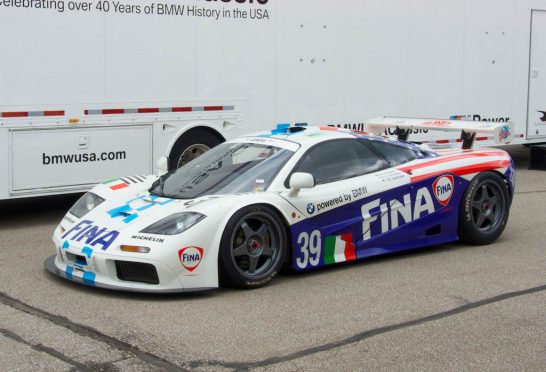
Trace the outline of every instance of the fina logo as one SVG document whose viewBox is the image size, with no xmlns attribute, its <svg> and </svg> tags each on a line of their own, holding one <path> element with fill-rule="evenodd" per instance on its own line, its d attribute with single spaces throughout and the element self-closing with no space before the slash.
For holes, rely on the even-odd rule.
<svg viewBox="0 0 546 372">
<path fill-rule="evenodd" d="M 315 211 L 315 207 L 313 203 L 309 203 L 307 206 L 307 211 L 309 214 L 313 214 Z"/>
<path fill-rule="evenodd" d="M 202 259 L 204 250 L 202 248 L 193 246 L 191 247 L 182 248 L 178 253 L 180 261 L 184 268 L 190 272 L 193 272 L 199 265 Z"/>
<path fill-rule="evenodd" d="M 449 203 L 453 194 L 454 188 L 454 179 L 452 175 L 447 175 L 439 177 L 435 180 L 432 187 L 433 187 L 434 194 L 439 203 L 445 206 Z"/>
</svg>

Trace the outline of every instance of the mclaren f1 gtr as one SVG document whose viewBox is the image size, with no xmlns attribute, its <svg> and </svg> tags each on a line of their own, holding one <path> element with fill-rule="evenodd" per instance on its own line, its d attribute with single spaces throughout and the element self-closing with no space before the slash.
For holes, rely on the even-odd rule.
<svg viewBox="0 0 546 372">
<path fill-rule="evenodd" d="M 371 121 L 364 133 L 330 127 L 308 127 L 304 125 L 281 125 L 271 131 L 241 137 L 221 144 L 180 168 L 157 176 L 132 176 L 106 181 L 96 186 L 75 203 L 54 231 L 55 254 L 45 261 L 46 270 L 67 279 L 92 286 L 126 291 L 159 292 L 193 291 L 214 288 L 224 285 L 245 288 L 259 287 L 270 281 L 283 266 L 304 270 L 395 252 L 460 240 L 473 244 L 490 244 L 498 238 L 506 226 L 515 184 L 514 162 L 505 151 L 498 149 L 471 149 L 476 134 L 482 132 L 494 135 L 501 144 L 511 140 L 511 124 L 396 118 L 382 117 Z M 460 131 L 462 149 L 440 149 L 408 141 L 408 136 L 416 129 Z M 398 139 L 391 139 L 376 134 L 388 128 L 396 128 Z"/>
</svg>

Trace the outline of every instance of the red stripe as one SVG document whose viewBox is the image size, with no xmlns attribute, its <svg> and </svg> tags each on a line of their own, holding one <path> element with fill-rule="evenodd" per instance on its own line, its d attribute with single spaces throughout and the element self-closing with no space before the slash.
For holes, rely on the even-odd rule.
<svg viewBox="0 0 546 372">
<path fill-rule="evenodd" d="M 28 117 L 28 112 L 3 112 L 2 115 L 2 117 L 7 118 L 24 117 Z"/>
<path fill-rule="evenodd" d="M 478 137 L 477 136 L 476 141 L 480 141 L 489 140 L 489 137 Z"/>
<path fill-rule="evenodd" d="M 138 111 L 138 113 L 159 113 L 159 108 L 139 108 Z"/>
<path fill-rule="evenodd" d="M 449 140 L 437 140 L 436 143 L 441 144 L 449 143 Z"/>
<path fill-rule="evenodd" d="M 221 111 L 223 110 L 223 106 L 205 106 L 204 109 L 204 111 Z"/>
<path fill-rule="evenodd" d="M 447 155 L 443 157 L 438 158 L 419 164 L 398 168 L 398 170 L 405 172 L 412 171 L 423 168 L 447 162 L 452 161 L 469 158 L 481 157 L 494 156 L 503 156 L 507 154 L 504 152 L 491 152 L 487 153 L 483 152 L 473 152 L 471 153 L 460 154 L 454 155 Z"/>
<path fill-rule="evenodd" d="M 345 243 L 345 257 L 346 261 L 356 260 L 356 247 L 352 240 L 352 234 L 345 234 L 341 236 L 341 241 L 342 239 Z"/>
<path fill-rule="evenodd" d="M 430 178 L 442 174 L 450 173 L 459 176 L 476 173 L 489 170 L 501 168 L 507 168 L 510 164 L 510 160 L 506 159 L 504 160 L 500 160 L 492 161 L 484 163 L 462 167 L 454 169 L 449 169 L 438 171 L 431 173 L 423 175 L 416 176 L 411 178 L 412 183 L 421 181 L 425 179 Z"/>
<path fill-rule="evenodd" d="M 116 190 L 128 187 L 129 186 L 125 183 L 122 183 L 120 184 L 109 187 L 113 190 Z"/>
<path fill-rule="evenodd" d="M 192 111 L 192 107 L 173 107 L 172 110 L 172 112 L 190 112 Z"/>
<path fill-rule="evenodd" d="M 44 116 L 64 116 L 66 112 L 58 110 L 60 111 L 46 111 L 44 112 Z"/>
<path fill-rule="evenodd" d="M 125 110 L 123 109 L 103 109 L 101 113 L 104 115 L 125 114 Z"/>
<path fill-rule="evenodd" d="M 337 127 L 321 126 L 318 128 L 321 130 L 333 131 L 337 131 L 338 129 Z"/>
<path fill-rule="evenodd" d="M 84 110 L 84 115 L 89 115 L 89 110 Z"/>
</svg>

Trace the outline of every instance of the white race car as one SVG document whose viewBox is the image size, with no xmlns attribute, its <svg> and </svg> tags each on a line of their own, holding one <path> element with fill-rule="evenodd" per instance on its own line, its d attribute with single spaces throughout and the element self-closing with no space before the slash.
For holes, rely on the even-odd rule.
<svg viewBox="0 0 546 372">
<path fill-rule="evenodd" d="M 463 150 L 436 150 L 404 141 L 391 140 L 380 136 L 328 127 L 314 127 L 282 125 L 270 132 L 243 137 L 221 144 L 179 169 L 160 176 L 132 176 L 104 182 L 85 194 L 69 211 L 54 232 L 55 254 L 44 262 L 48 271 L 73 281 L 93 286 L 127 291 L 158 292 L 196 291 L 224 285 L 247 288 L 260 286 L 270 281 L 283 266 L 303 270 L 461 239 L 476 244 L 486 244 L 496 240 L 506 226 L 515 182 L 514 164 L 507 153 L 499 149 L 469 150 L 477 132 L 494 133 L 502 143 L 510 140 L 511 128 L 508 124 L 381 118 L 369 124 L 369 130 L 381 131 L 388 127 L 397 128 L 403 140 L 415 128 L 463 130 Z"/>
</svg>

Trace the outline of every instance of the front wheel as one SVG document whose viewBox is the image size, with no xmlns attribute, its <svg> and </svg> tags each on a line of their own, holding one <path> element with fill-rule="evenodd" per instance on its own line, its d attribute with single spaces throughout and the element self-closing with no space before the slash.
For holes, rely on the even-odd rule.
<svg viewBox="0 0 546 372">
<path fill-rule="evenodd" d="M 459 210 L 459 238 L 464 242 L 481 245 L 489 244 L 495 241 L 502 233 L 507 223 L 509 214 L 510 200 L 507 186 L 502 177 L 498 174 L 494 172 L 484 172 L 479 174 L 473 179 L 462 198 Z"/>
<path fill-rule="evenodd" d="M 268 206 L 250 206 L 242 209 L 233 215 L 227 224 L 222 236 L 219 255 L 219 270 L 221 285 L 242 288 L 255 288 L 265 285 L 275 276 L 282 266 L 286 255 L 287 235 L 285 226 L 281 218 Z"/>
</svg>

